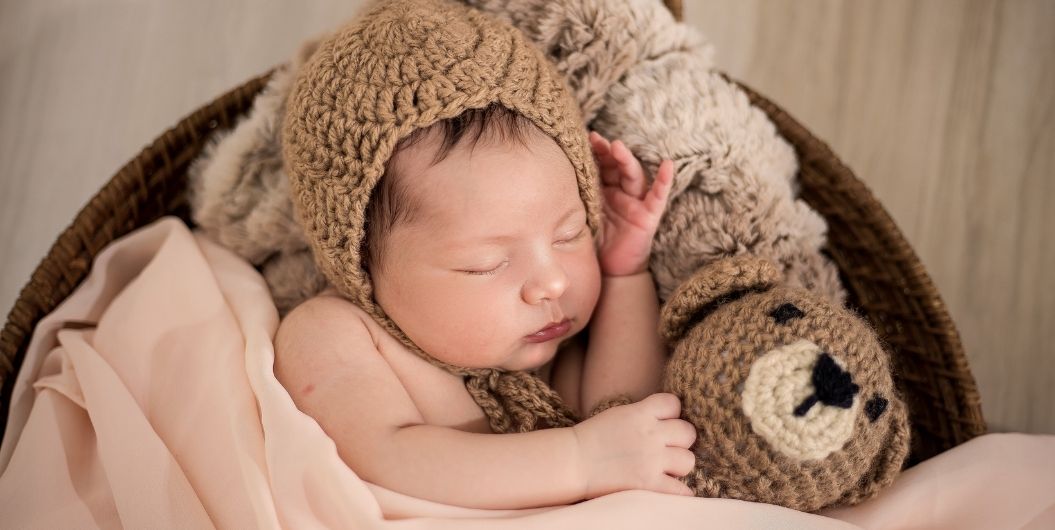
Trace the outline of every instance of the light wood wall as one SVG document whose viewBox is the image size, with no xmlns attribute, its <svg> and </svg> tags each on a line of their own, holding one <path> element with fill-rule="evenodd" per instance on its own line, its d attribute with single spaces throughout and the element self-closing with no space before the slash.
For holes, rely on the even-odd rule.
<svg viewBox="0 0 1055 530">
<path fill-rule="evenodd" d="M 939 287 L 962 334 L 982 394 L 985 412 L 993 429 L 1055 433 L 1055 214 L 1047 202 L 1055 200 L 1055 2 L 1047 0 L 684 0 L 687 22 L 703 30 L 716 45 L 718 66 L 772 98 L 833 147 L 878 196 L 906 234 Z M 310 0 L 296 2 L 117 0 L 0 0 L 0 308 L 6 313 L 37 263 L 76 212 L 125 161 L 178 119 L 224 91 L 286 59 L 302 39 L 329 28 L 354 13 L 360 1 Z"/>
</svg>

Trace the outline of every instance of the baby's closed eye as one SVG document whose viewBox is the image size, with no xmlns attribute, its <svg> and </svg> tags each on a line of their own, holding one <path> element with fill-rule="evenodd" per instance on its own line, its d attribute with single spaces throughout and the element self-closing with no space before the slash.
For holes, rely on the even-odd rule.
<svg viewBox="0 0 1055 530">
<path fill-rule="evenodd" d="M 510 262 L 508 259 L 495 265 L 457 269 L 457 271 L 471 275 L 479 275 L 488 276 L 496 274 L 506 265 Z M 553 243 L 559 245 L 567 245 L 576 243 L 585 239 L 585 236 L 589 234 L 588 228 L 584 225 L 570 235 L 556 241 Z"/>
</svg>

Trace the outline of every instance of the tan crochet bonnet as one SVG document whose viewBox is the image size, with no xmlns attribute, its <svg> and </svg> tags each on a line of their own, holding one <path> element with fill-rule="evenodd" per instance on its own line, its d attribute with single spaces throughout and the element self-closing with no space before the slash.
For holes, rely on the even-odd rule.
<svg viewBox="0 0 1055 530">
<path fill-rule="evenodd" d="M 575 415 L 543 381 L 531 373 L 456 367 L 432 358 L 411 341 L 376 303 L 368 271 L 364 270 L 360 246 L 364 236 L 367 204 L 398 142 L 415 130 L 496 102 L 528 118 L 561 147 L 574 168 L 590 228 L 596 237 L 600 227 L 601 205 L 597 175 L 580 110 L 558 70 L 516 28 L 453 0 L 394 0 L 375 3 L 324 41 L 298 73 L 289 97 L 282 134 L 284 158 L 297 218 L 311 246 L 316 264 L 338 291 L 373 317 L 384 328 L 422 358 L 453 373 L 465 376 L 466 388 L 488 416 L 494 432 L 512 432 L 573 425 Z"/>
</svg>

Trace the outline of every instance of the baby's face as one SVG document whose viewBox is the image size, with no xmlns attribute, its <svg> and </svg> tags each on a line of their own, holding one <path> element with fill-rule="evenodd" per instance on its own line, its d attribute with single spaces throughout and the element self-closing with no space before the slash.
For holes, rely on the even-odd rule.
<svg viewBox="0 0 1055 530">
<path fill-rule="evenodd" d="M 586 327 L 599 298 L 601 278 L 594 240 L 586 221 L 586 210 L 580 198 L 574 169 L 557 143 L 533 129 L 526 148 L 516 143 L 483 139 L 472 149 L 459 143 L 440 164 L 428 166 L 440 140 L 435 133 L 401 152 L 397 162 L 402 181 L 417 197 L 428 223 L 398 227 L 390 234 L 384 258 L 374 278 L 376 300 L 414 343 L 438 360 L 467 368 L 496 367 L 512 370 L 532 369 L 551 360 L 560 342 Z M 570 331 L 548 342 L 530 342 L 524 338 L 555 321 L 571 319 Z"/>
</svg>

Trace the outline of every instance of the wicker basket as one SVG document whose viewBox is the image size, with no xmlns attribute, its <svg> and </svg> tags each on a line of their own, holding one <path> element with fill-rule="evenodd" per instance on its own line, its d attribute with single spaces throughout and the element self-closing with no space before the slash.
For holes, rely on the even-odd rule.
<svg viewBox="0 0 1055 530">
<path fill-rule="evenodd" d="M 986 432 L 979 396 L 955 326 L 922 264 L 893 221 L 864 184 L 817 138 L 772 102 L 744 86 L 753 103 L 773 120 L 781 134 L 793 145 L 800 160 L 801 197 L 827 219 L 829 227 L 828 255 L 835 261 L 848 292 L 848 304 L 868 319 L 893 353 L 896 380 L 909 408 L 913 439 L 909 464 L 920 461 Z M 59 305 L 86 276 L 94 257 L 113 240 L 166 215 L 177 215 L 192 226 L 186 193 L 188 165 L 195 159 L 212 133 L 232 127 L 266 84 L 270 74 L 264 74 L 221 96 L 179 122 L 128 163 L 79 212 L 71 225 L 61 234 L 21 292 L 0 335 L 0 437 L 5 426 L 16 373 L 22 363 L 34 325 Z M 680 1 L 670 0 L 667 4 L 680 19 Z"/>
</svg>

